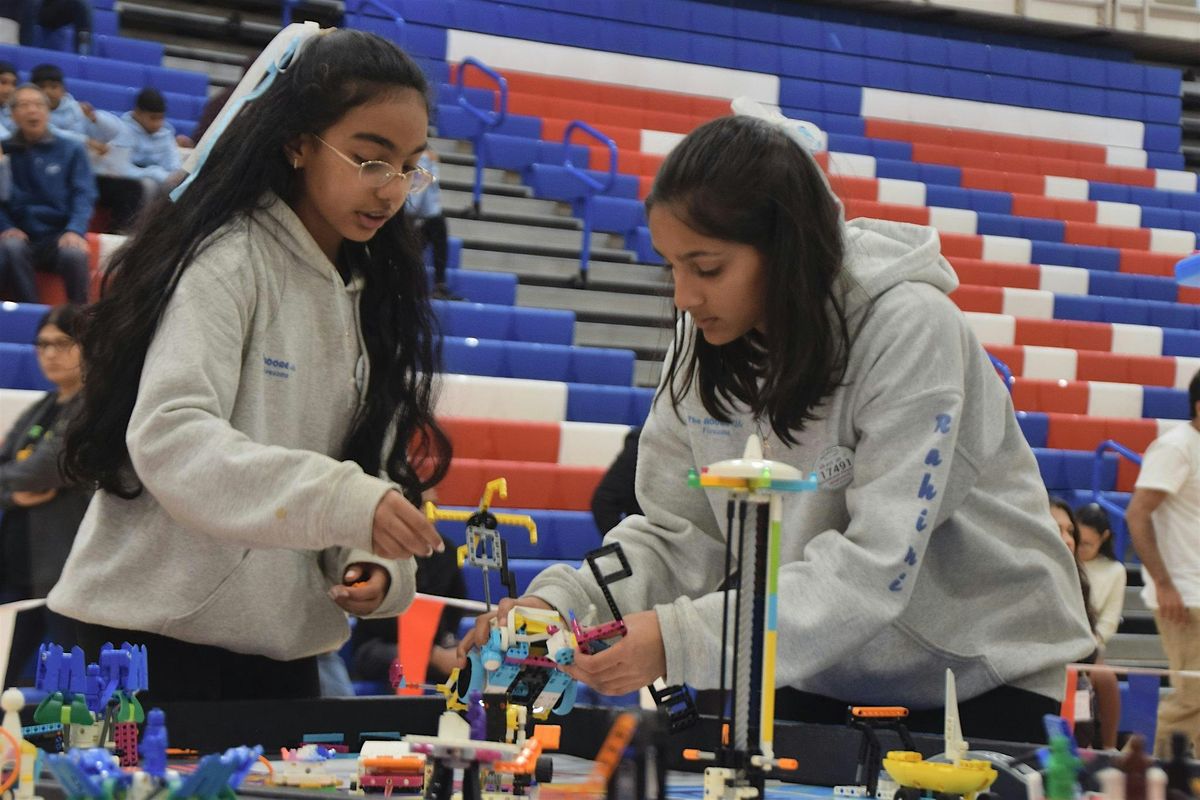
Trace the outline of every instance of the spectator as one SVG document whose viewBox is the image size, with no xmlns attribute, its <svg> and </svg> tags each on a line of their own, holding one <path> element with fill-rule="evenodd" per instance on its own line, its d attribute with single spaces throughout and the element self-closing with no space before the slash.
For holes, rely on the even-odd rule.
<svg viewBox="0 0 1200 800">
<path fill-rule="evenodd" d="M 0 598 L 5 601 L 45 596 L 57 581 L 91 497 L 90 489 L 67 482 L 58 469 L 65 425 L 77 407 L 78 394 L 82 384 L 80 349 L 74 338 L 80 314 L 75 306 L 60 306 L 48 311 L 38 324 L 35 341 L 38 359 L 43 375 L 56 386 L 20 416 L 0 444 L 0 508 L 5 512 L 0 519 Z M 69 647 L 74 641 L 72 622 L 47 610 L 33 629 L 18 629 L 9 663 L 21 667 L 29 662 L 38 643 L 45 637 Z"/>
<path fill-rule="evenodd" d="M 12 179 L 12 196 L 0 209 L 0 285 L 7 281 L 16 300 L 23 302 L 36 302 L 38 298 L 34 277 L 35 266 L 55 271 L 63 278 L 69 299 L 76 303 L 86 303 L 89 285 L 87 232 L 96 194 L 93 175 L 83 145 L 53 134 L 49 127 L 49 101 L 41 90 L 30 84 L 16 90 L 13 105 L 13 117 L 18 129 L 6 146 Z"/>
<path fill-rule="evenodd" d="M 641 432 L 641 427 L 633 427 L 626 436 L 623 447 L 614 460 L 597 486 L 591 501 L 591 511 L 598 530 L 602 536 L 615 527 L 626 516 L 642 513 L 634 491 L 638 452 L 638 443 Z"/>
<path fill-rule="evenodd" d="M 137 97 L 134 109 L 121 117 L 122 131 L 111 141 L 109 152 L 97 165 L 100 204 L 112 213 L 109 230 L 124 231 L 130 228 L 140 209 L 149 205 L 162 190 L 162 186 L 171 174 L 180 169 L 181 161 L 173 127 L 166 120 L 166 105 L 162 93 L 153 88 L 144 88 Z"/>
<path fill-rule="evenodd" d="M 85 137 L 88 150 L 98 156 L 102 156 L 108 152 L 108 143 L 121 132 L 120 120 L 108 112 L 98 111 L 89 103 L 77 101 L 66 89 L 62 68 L 52 64 L 42 64 L 34 67 L 31 73 L 31 82 L 44 92 L 50 103 L 50 122 L 58 129 Z"/>
<path fill-rule="evenodd" d="M 1111 526 L 1107 512 L 1095 502 L 1079 508 L 1076 512 L 1078 527 L 1078 546 L 1075 555 L 1087 576 L 1091 591 L 1091 600 L 1097 616 L 1095 627 L 1098 644 L 1103 648 L 1115 633 L 1120 622 L 1127 579 L 1125 566 L 1117 560 L 1113 547 Z"/>
<path fill-rule="evenodd" d="M 0 136 L 6 137 L 12 135 L 15 129 L 12 119 L 10 106 L 18 83 L 18 78 L 15 66 L 10 62 L 0 60 L 0 130 Z"/>
<path fill-rule="evenodd" d="M 1155 440 L 1146 451 L 1125 519 L 1140 560 L 1145 584 L 1142 595 L 1146 605 L 1152 609 L 1171 671 L 1200 670 L 1200 544 L 1196 536 L 1200 521 L 1200 372 L 1193 377 L 1189 385 L 1190 423 L 1176 426 Z M 1172 690 L 1159 704 L 1155 752 L 1160 757 L 1170 757 L 1172 733 L 1185 733 L 1200 752 L 1200 679 L 1171 677 Z"/>
<path fill-rule="evenodd" d="M 435 278 L 434 299 L 462 300 L 448 289 L 446 274 L 448 255 L 448 231 L 440 200 L 440 191 L 437 183 L 438 169 L 436 152 L 427 149 L 419 159 L 418 166 L 432 174 L 436 180 L 423 192 L 409 196 L 406 205 L 406 212 L 410 217 L 424 245 L 432 248 Z"/>
<path fill-rule="evenodd" d="M 86 55 L 90 50 L 90 39 L 92 28 L 92 9 L 89 0 L 18 0 L 19 9 L 20 43 L 24 46 L 43 46 L 37 36 L 36 25 L 47 31 L 56 31 L 68 25 L 73 25 L 75 29 L 73 45 L 75 52 Z"/>
</svg>

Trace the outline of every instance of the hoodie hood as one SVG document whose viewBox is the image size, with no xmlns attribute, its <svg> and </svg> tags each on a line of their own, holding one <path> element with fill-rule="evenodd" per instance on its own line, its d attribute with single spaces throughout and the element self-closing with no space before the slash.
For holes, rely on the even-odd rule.
<svg viewBox="0 0 1200 800">
<path fill-rule="evenodd" d="M 937 231 L 930 227 L 880 220 L 860 218 L 844 224 L 845 259 L 842 280 L 846 290 L 846 313 L 851 317 L 889 290 L 904 282 L 929 284 L 946 295 L 958 288 L 959 281 L 951 265 L 941 256 L 940 241 Z"/>
</svg>

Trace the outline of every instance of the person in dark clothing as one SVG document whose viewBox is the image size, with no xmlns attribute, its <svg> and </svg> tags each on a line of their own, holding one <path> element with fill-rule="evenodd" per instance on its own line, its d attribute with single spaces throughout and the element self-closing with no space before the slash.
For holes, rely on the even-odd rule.
<svg viewBox="0 0 1200 800">
<path fill-rule="evenodd" d="M 45 596 L 57 581 L 91 497 L 90 489 L 67 482 L 58 469 L 65 426 L 77 407 L 78 394 L 81 387 L 80 350 L 74 338 L 80 314 L 75 306 L 59 306 L 49 311 L 38 324 L 35 343 L 42 372 L 57 387 L 20 415 L 0 445 L 0 584 L 0 600 L 8 601 Z M 33 625 L 17 627 L 12 647 L 7 685 L 12 685 L 31 664 L 33 653 L 44 638 L 70 647 L 74 642 L 73 621 L 42 608 Z"/>
<path fill-rule="evenodd" d="M 623 448 L 612 463 L 596 488 L 591 501 L 591 511 L 597 527 L 602 536 L 617 525 L 626 516 L 642 513 L 635 494 L 634 481 L 637 466 L 638 444 L 641 432 L 641 427 L 633 427 L 626 436 Z"/>
<path fill-rule="evenodd" d="M 353 657 L 350 672 L 355 681 L 387 681 L 390 666 L 397 656 L 398 639 L 396 618 L 359 619 L 352 634 Z M 457 544 L 443 536 L 445 549 L 417 562 L 416 592 L 451 598 L 465 598 L 467 592 L 462 572 L 457 563 Z M 443 683 L 456 665 L 455 647 L 457 643 L 457 629 L 463 614 L 457 607 L 446 606 L 441 615 L 430 656 L 425 682 Z"/>
<path fill-rule="evenodd" d="M 75 29 L 73 46 L 76 53 L 86 54 L 90 51 L 92 24 L 92 8 L 89 0 L 15 0 L 5 4 L 6 10 L 5 16 L 11 16 L 17 20 L 20 27 L 19 37 L 21 46 L 40 46 L 36 30 L 38 26 L 47 31 L 56 31 L 67 25 L 73 25 Z"/>
<path fill-rule="evenodd" d="M 14 299 L 20 302 L 37 302 L 38 298 L 34 275 L 35 266 L 48 268 L 62 276 L 69 300 L 74 303 L 86 303 L 90 284 L 88 243 L 85 238 L 96 198 L 95 182 L 84 145 L 53 133 L 49 127 L 49 100 L 36 86 L 26 85 L 16 89 L 11 113 L 18 132 L 5 143 L 12 179 L 12 198 L 0 208 L 0 287 L 7 279 Z"/>
</svg>

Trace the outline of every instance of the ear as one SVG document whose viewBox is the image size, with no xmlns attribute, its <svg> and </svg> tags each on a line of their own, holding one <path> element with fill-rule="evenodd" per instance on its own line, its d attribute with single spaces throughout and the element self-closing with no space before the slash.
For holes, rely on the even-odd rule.
<svg viewBox="0 0 1200 800">
<path fill-rule="evenodd" d="M 283 148 L 285 158 L 289 165 L 296 169 L 303 167 L 306 155 L 309 150 L 309 142 L 307 137 L 303 134 L 286 143 Z"/>
</svg>

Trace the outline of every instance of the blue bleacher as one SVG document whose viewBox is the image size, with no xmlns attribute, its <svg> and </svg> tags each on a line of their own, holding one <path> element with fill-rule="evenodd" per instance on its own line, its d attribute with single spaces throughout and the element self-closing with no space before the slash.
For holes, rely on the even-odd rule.
<svg viewBox="0 0 1200 800">
<path fill-rule="evenodd" d="M 449 268 L 446 273 L 447 285 L 453 293 L 471 301 L 499 305 L 515 305 L 517 281 L 516 276 L 509 273 L 491 273 Z M 429 281 L 432 288 L 433 273 L 432 269 L 427 269 Z"/>
<path fill-rule="evenodd" d="M 441 331 L 444 335 L 458 337 L 472 337 L 508 341 L 569 345 L 573 342 L 575 317 L 574 312 L 466 302 L 453 302 L 434 300 L 433 306 L 439 320 Z"/>
<path fill-rule="evenodd" d="M 448 336 L 443 338 L 443 365 L 446 372 L 495 377 L 502 377 L 612 385 L 628 389 L 633 379 L 634 353 L 629 350 L 520 342 L 511 342 Z"/>
<path fill-rule="evenodd" d="M 567 419 L 571 421 L 611 423 L 630 425 L 642 425 L 648 415 L 654 394 L 654 389 L 625 386 L 591 385 L 572 382 L 568 387 Z"/>
<path fill-rule="evenodd" d="M 97 35 L 93 44 L 93 55 L 112 59 L 116 59 L 153 66 L 161 65 L 165 49 L 161 43 L 112 35 Z M 207 77 L 197 74 L 207 82 Z"/>
<path fill-rule="evenodd" d="M 37 324 L 49 309 L 49 306 L 38 304 L 22 304 L 10 302 L 2 302 L 0 306 L 0 343 L 7 343 L 28 345 L 34 341 Z"/>
<path fill-rule="evenodd" d="M 1056 493 L 1072 489 L 1086 489 L 1091 487 L 1093 467 L 1095 456 L 1091 451 L 1079 451 L 1057 450 L 1034 447 L 1033 451 L 1039 467 L 1043 482 L 1049 491 Z M 1102 490 L 1109 491 L 1115 487 L 1116 481 L 1118 457 L 1114 454 L 1108 452 L 1103 458 L 1104 465 L 1102 471 Z"/>
<path fill-rule="evenodd" d="M 51 390 L 55 388 L 43 375 L 38 363 L 35 349 L 32 344 L 20 344 L 0 342 L 0 388 L 14 389 Z"/>
</svg>

